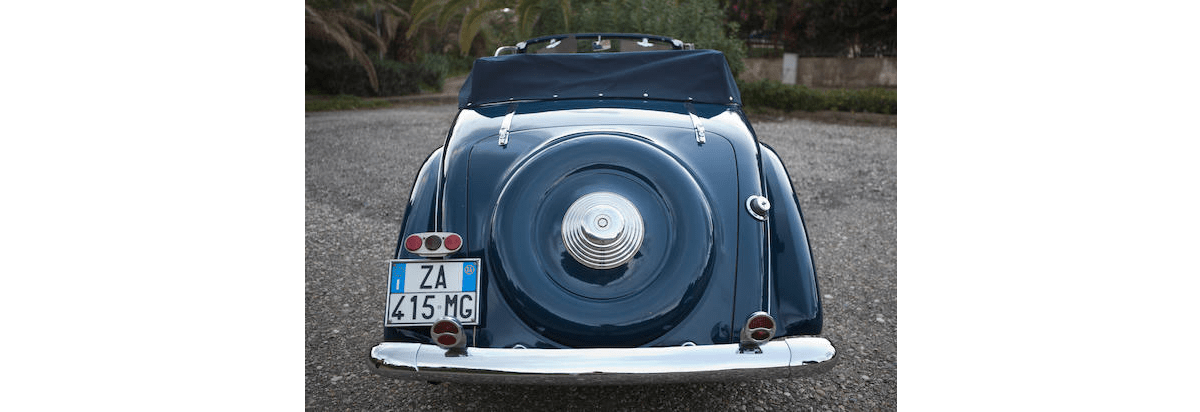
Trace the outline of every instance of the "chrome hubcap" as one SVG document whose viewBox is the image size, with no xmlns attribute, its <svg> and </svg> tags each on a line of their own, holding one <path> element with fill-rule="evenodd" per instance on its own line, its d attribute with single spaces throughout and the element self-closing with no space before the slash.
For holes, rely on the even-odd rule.
<svg viewBox="0 0 1200 412">
<path fill-rule="evenodd" d="M 562 221 L 562 236 L 565 247 L 574 259 L 586 266 L 597 269 L 610 269 L 628 262 L 636 253 L 640 247 L 644 233 L 643 221 L 636 207 L 626 198 L 611 192 L 594 192 L 577 199 L 568 209 Z"/>
</svg>

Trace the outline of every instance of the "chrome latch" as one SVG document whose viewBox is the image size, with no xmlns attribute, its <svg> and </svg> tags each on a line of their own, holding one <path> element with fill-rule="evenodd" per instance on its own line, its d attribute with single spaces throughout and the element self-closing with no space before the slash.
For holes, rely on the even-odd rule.
<svg viewBox="0 0 1200 412">
<path fill-rule="evenodd" d="M 706 143 L 705 130 L 701 122 L 699 117 L 694 114 L 695 110 L 690 102 L 686 104 L 689 117 L 690 117 L 696 136 L 697 143 L 702 144 Z"/>
<path fill-rule="evenodd" d="M 517 106 L 513 103 L 510 107 L 508 112 L 502 122 L 499 132 L 499 137 L 498 144 L 501 146 L 506 146 L 508 142 L 509 138 L 511 123 Z"/>
</svg>

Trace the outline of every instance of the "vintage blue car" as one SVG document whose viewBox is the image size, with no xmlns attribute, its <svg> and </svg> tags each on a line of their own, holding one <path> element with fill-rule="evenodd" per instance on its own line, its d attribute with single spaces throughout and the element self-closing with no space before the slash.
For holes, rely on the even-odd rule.
<svg viewBox="0 0 1200 412">
<path fill-rule="evenodd" d="M 490 383 L 625 384 L 798 377 L 827 370 L 835 363 L 835 348 L 819 335 L 822 328 L 821 298 L 802 215 L 787 172 L 774 150 L 758 141 L 741 107 L 740 95 L 722 52 L 696 49 L 675 39 L 637 34 L 577 34 L 542 37 L 497 50 L 498 56 L 478 59 L 459 96 L 459 112 L 443 144 L 429 156 L 416 176 L 393 260 L 388 262 L 384 341 L 370 350 L 370 369 L 382 375 L 416 380 Z"/>
</svg>

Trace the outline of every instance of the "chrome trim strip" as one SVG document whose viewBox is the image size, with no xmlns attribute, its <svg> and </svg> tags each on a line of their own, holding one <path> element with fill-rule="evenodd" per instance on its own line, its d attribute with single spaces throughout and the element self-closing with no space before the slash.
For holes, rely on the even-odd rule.
<svg viewBox="0 0 1200 412">
<path fill-rule="evenodd" d="M 434 345 L 396 342 L 384 342 L 371 349 L 370 356 L 371 370 L 380 375 L 404 379 L 474 383 L 579 385 L 594 384 L 670 383 L 801 377 L 828 371 L 836 362 L 836 350 L 828 340 L 818 337 L 789 337 L 776 339 L 759 346 L 760 352 L 739 353 L 740 344 L 634 348 L 540 349 L 469 348 L 463 353 L 444 350 Z"/>
</svg>

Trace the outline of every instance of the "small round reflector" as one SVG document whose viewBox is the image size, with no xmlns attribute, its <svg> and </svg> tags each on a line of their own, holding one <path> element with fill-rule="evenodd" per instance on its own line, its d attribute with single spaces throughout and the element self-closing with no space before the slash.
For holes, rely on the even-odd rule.
<svg viewBox="0 0 1200 412">
<path fill-rule="evenodd" d="M 442 335 L 438 336 L 437 340 L 440 345 L 447 347 L 454 346 L 457 342 L 457 338 L 453 335 Z"/>
<path fill-rule="evenodd" d="M 773 322 L 769 316 L 760 316 L 755 318 L 750 321 L 748 327 L 751 329 L 755 329 L 764 328 L 769 329 L 773 327 Z"/>
<path fill-rule="evenodd" d="M 445 238 L 444 243 L 446 249 L 453 251 L 459 249 L 462 244 L 462 240 L 460 236 L 456 234 L 451 234 Z"/>
<path fill-rule="evenodd" d="M 443 321 L 435 324 L 433 328 L 433 333 L 437 334 L 444 333 L 455 333 L 459 332 L 458 328 L 453 322 L 447 321 Z"/>
<path fill-rule="evenodd" d="M 405 248 L 409 251 L 415 251 L 419 249 L 422 244 L 422 240 L 419 236 L 414 234 L 406 238 L 405 243 Z"/>
<path fill-rule="evenodd" d="M 442 239 L 436 235 L 429 235 L 425 240 L 425 248 L 432 251 L 440 248 L 442 243 Z"/>
<path fill-rule="evenodd" d="M 756 330 L 751 333 L 751 337 L 756 340 L 760 340 L 759 341 L 767 339 L 769 336 L 769 331 L 765 330 Z"/>
</svg>

